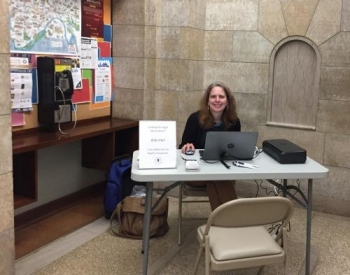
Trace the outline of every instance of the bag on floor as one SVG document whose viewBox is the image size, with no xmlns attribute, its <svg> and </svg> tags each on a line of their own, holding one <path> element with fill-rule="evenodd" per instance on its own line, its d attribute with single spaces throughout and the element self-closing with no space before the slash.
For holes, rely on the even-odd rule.
<svg viewBox="0 0 350 275">
<path fill-rule="evenodd" d="M 104 197 L 104 206 L 105 218 L 109 219 L 119 203 L 127 196 L 131 194 L 133 187 L 137 184 L 145 185 L 145 183 L 136 182 L 131 179 L 131 172 L 132 160 L 131 156 L 127 155 L 123 155 L 112 160 L 109 170 L 106 175 L 107 182 Z"/>
<path fill-rule="evenodd" d="M 141 239 L 143 235 L 143 230 L 145 207 L 145 197 L 137 197 L 127 196 L 123 201 L 119 203 L 116 210 L 114 211 L 110 220 L 110 227 L 113 233 L 118 236 L 136 239 Z M 168 198 L 162 198 L 156 207 L 153 211 L 151 215 L 150 230 L 150 237 L 158 237 L 162 236 L 169 230 L 169 226 L 167 221 L 168 213 Z M 159 198 L 152 198 L 152 206 L 155 205 Z M 118 224 L 115 226 L 112 225 L 114 218 L 117 218 Z"/>
</svg>

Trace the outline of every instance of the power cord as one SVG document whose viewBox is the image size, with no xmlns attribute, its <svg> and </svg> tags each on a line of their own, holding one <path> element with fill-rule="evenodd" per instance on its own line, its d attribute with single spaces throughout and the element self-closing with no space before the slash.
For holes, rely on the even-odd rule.
<svg viewBox="0 0 350 275">
<path fill-rule="evenodd" d="M 257 157 L 263 150 L 262 148 L 258 148 L 256 145 L 253 156 L 253 159 Z"/>
<path fill-rule="evenodd" d="M 277 197 L 278 196 L 281 194 L 283 194 L 283 190 L 279 188 L 276 186 L 274 186 L 274 193 Z M 293 196 L 290 199 L 292 202 L 294 197 L 298 192 L 298 190 L 293 188 L 293 186 L 289 186 L 289 189 L 293 189 L 294 191 L 294 193 L 290 194 Z M 300 189 L 300 179 L 297 179 L 296 182 L 297 188 Z M 280 184 L 282 183 L 282 179 L 278 179 L 274 181 L 278 183 Z M 270 191 L 269 193 L 271 193 Z"/>
<path fill-rule="evenodd" d="M 265 190 L 265 194 L 268 196 L 272 194 L 272 195 L 276 196 L 276 195 L 275 191 L 269 191 L 268 187 L 263 186 L 264 181 L 262 179 L 260 182 L 260 188 L 264 190 Z"/>
<path fill-rule="evenodd" d="M 271 233 L 276 229 L 276 230 L 275 234 L 277 235 L 282 223 L 277 223 L 279 224 L 272 224 L 268 230 L 270 234 Z M 273 192 L 275 196 L 280 196 L 281 192 L 283 195 L 283 190 L 282 190 L 276 186 L 274 186 L 274 192 Z M 294 185 L 294 188 L 290 188 L 295 190 L 295 191 L 290 199 L 292 202 L 294 197 L 298 191 L 297 189 L 294 189 L 295 187 Z M 300 183 L 301 185 L 300 179 L 297 179 L 296 182 L 297 187 L 300 191 Z M 289 221 L 288 225 L 287 232 L 290 232 L 291 230 L 291 221 Z M 282 179 L 277 179 L 275 180 L 277 183 L 281 183 L 282 181 Z M 271 191 L 269 192 L 267 192 L 267 188 L 262 188 L 265 189 L 267 194 L 271 193 Z"/>
<path fill-rule="evenodd" d="M 77 105 L 74 109 L 73 107 L 74 115 L 74 124 L 72 128 L 69 132 L 64 132 L 61 128 L 61 122 L 62 114 L 63 114 L 66 107 L 66 101 L 64 93 L 61 88 L 62 87 L 56 86 L 56 89 L 59 90 L 62 96 L 63 102 L 63 106 L 62 110 L 59 110 L 58 115 L 58 129 L 61 134 L 65 135 L 69 135 L 75 129 L 77 121 Z"/>
<path fill-rule="evenodd" d="M 255 197 L 258 197 L 258 194 L 260 189 L 259 185 L 258 180 L 254 180 L 255 184 L 256 182 L 257 188 L 256 192 Z M 260 180 L 260 184 L 262 181 L 263 180 Z"/>
<path fill-rule="evenodd" d="M 276 235 L 277 235 L 281 226 L 282 226 L 282 223 L 277 223 L 279 224 L 270 224 L 272 225 L 268 228 L 268 232 L 271 233 L 272 233 L 274 230 Z M 291 230 L 291 225 L 290 221 L 289 221 L 287 229 L 287 232 L 290 232 Z"/>
</svg>

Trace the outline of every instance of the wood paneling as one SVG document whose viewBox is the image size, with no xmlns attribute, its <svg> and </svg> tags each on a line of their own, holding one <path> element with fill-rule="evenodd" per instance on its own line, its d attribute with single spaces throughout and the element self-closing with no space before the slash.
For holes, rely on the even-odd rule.
<svg viewBox="0 0 350 275">
<path fill-rule="evenodd" d="M 272 75 L 270 81 L 272 81 L 271 101 L 271 106 L 269 122 L 278 125 L 304 129 L 308 128 L 315 129 L 319 84 L 319 62 L 317 54 L 311 45 L 301 40 L 291 40 L 280 46 L 274 57 L 274 61 Z"/>
</svg>

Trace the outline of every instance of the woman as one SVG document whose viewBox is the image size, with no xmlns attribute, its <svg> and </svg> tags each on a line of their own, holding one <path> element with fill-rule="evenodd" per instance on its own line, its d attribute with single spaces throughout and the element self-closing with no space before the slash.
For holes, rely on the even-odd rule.
<svg viewBox="0 0 350 275">
<path fill-rule="evenodd" d="M 241 124 L 236 112 L 236 102 L 229 88 L 224 84 L 220 82 L 214 82 L 208 86 L 200 102 L 200 106 L 199 111 L 191 114 L 188 119 L 184 130 L 181 143 L 179 147 L 183 153 L 188 150 L 203 149 L 205 144 L 206 133 L 210 131 L 241 131 Z M 198 182 L 187 182 L 188 184 L 198 186 L 206 186 L 206 190 L 210 201 L 211 209 L 213 210 L 223 203 L 237 198 L 237 196 L 234 185 L 234 181 L 202 181 Z"/>
</svg>

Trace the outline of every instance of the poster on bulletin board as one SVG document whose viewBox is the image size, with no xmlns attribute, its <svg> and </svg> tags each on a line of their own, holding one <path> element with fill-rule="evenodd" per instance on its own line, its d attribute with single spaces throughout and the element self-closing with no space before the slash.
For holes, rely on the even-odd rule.
<svg viewBox="0 0 350 275">
<path fill-rule="evenodd" d="M 37 112 L 40 101 L 38 93 L 38 86 L 36 57 L 41 56 L 49 56 L 59 60 L 66 60 L 71 59 L 72 63 L 69 67 L 64 64 L 55 63 L 55 71 L 61 71 L 67 68 L 72 72 L 74 90 L 72 101 L 78 113 L 79 118 L 86 119 L 110 115 L 113 83 L 113 61 L 111 55 L 112 34 L 111 15 L 111 0 L 48 1 L 9 0 L 10 27 L 10 50 L 12 78 L 15 84 L 11 87 L 12 105 L 12 111 L 20 113 L 12 123 L 17 126 L 23 125 L 22 129 L 38 127 Z M 101 59 L 108 59 L 108 67 L 101 67 Z M 37 2 L 41 2 L 39 10 L 38 8 Z M 26 115 L 19 116 L 24 111 Z M 23 19 L 26 18 L 24 27 Z"/>
<path fill-rule="evenodd" d="M 94 37 L 103 38 L 104 24 L 104 15 L 103 0 L 93 0 L 95 1 L 87 0 L 82 0 L 82 36 L 89 37 Z"/>
<path fill-rule="evenodd" d="M 95 103 L 102 102 L 111 101 L 112 91 L 111 69 L 111 60 L 108 58 L 100 58 L 98 62 L 98 68 L 95 69 L 94 76 L 95 89 L 94 100 Z"/>
<path fill-rule="evenodd" d="M 29 53 L 75 55 L 79 54 L 81 31 L 81 5 L 80 1 L 69 1 L 69 8 L 67 8 L 67 1 L 41 1 L 35 5 L 35 1 L 19 0 L 10 0 L 10 52 L 22 52 Z"/>
</svg>

